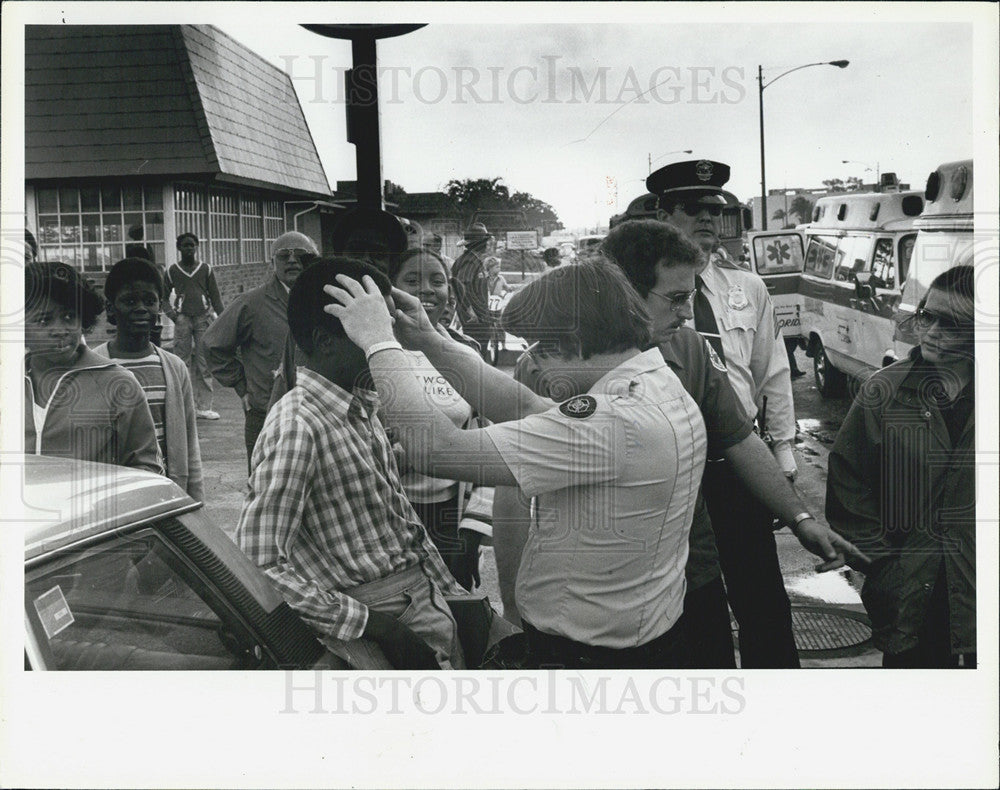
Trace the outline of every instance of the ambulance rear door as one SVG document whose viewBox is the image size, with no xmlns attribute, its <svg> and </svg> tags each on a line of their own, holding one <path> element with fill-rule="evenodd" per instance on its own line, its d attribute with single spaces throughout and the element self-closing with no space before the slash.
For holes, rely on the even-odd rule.
<svg viewBox="0 0 1000 790">
<path fill-rule="evenodd" d="M 775 231 L 748 232 L 750 266 L 765 282 L 775 309 L 777 325 L 785 338 L 802 338 L 801 321 L 802 299 L 799 289 L 803 268 L 805 241 L 802 231 L 791 229 Z"/>
</svg>

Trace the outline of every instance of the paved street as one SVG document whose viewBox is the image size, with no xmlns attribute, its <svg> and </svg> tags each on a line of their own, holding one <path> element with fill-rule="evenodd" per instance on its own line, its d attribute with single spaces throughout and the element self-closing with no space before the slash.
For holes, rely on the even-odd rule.
<svg viewBox="0 0 1000 790">
<path fill-rule="evenodd" d="M 214 408 L 222 415 L 221 421 L 198 421 L 206 483 L 206 511 L 211 519 L 231 534 L 235 527 L 243 500 L 246 475 L 246 462 L 243 441 L 243 418 L 235 392 L 216 385 Z M 822 521 L 826 477 L 826 459 L 838 426 L 846 413 L 849 403 L 846 399 L 829 401 L 821 398 L 813 383 L 811 361 L 800 350 L 797 354 L 799 368 L 810 373 L 792 383 L 800 432 L 797 441 L 800 471 L 796 487 L 811 512 Z M 833 607 L 862 611 L 858 592 L 863 577 L 849 569 L 820 575 L 813 570 L 819 560 L 803 549 L 787 528 L 776 533 L 780 561 L 793 605 Z M 879 666 L 880 654 L 872 649 L 842 651 L 861 654 L 814 658 L 808 653 L 803 654 L 803 666 Z M 482 585 L 499 610 L 499 596 L 495 562 L 491 548 L 485 548 L 482 566 Z"/>
</svg>

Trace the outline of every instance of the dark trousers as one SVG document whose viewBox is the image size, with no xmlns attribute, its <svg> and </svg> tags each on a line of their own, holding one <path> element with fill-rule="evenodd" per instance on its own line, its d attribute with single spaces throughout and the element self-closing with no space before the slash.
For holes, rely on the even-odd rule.
<svg viewBox="0 0 1000 790">
<path fill-rule="evenodd" d="M 461 537 L 458 530 L 459 512 L 457 496 L 443 502 L 435 503 L 411 503 L 448 569 L 460 584 L 470 591 L 473 585 L 473 568 L 478 566 L 478 534 L 469 534 L 468 529 Z"/>
<path fill-rule="evenodd" d="M 756 500 L 734 473 L 727 461 L 714 461 L 706 464 L 703 480 L 703 492 L 715 533 L 728 599 L 739 626 L 740 664 L 742 668 L 796 668 L 800 666 L 792 629 L 790 601 L 785 590 L 774 539 L 772 514 Z"/>
<path fill-rule="evenodd" d="M 695 589 L 688 589 L 684 601 L 683 621 L 690 653 L 690 669 L 735 669 L 736 663 L 726 590 L 721 575 L 714 580 Z"/>
<path fill-rule="evenodd" d="M 638 647 L 618 649 L 588 645 L 564 637 L 543 633 L 522 619 L 522 625 L 527 643 L 527 657 L 523 669 L 682 669 L 688 668 L 688 650 L 683 625 L 679 622 L 662 635 Z"/>
<path fill-rule="evenodd" d="M 926 616 L 915 647 L 897 654 L 884 653 L 882 665 L 886 668 L 920 668 L 924 669 L 943 668 L 976 668 L 976 654 L 955 654 L 951 652 L 949 635 L 950 631 L 945 572 L 942 565 L 937 577 L 929 602 Z"/>
<path fill-rule="evenodd" d="M 251 470 L 251 458 L 255 444 L 264 424 L 267 412 L 262 409 L 252 408 L 245 413 L 245 432 L 244 430 L 248 468 L 248 475 Z"/>
<path fill-rule="evenodd" d="M 462 327 L 462 332 L 469 337 L 477 341 L 480 347 L 480 353 L 484 360 L 491 362 L 488 346 L 494 332 L 494 326 L 488 323 L 470 322 L 463 322 Z"/>
</svg>

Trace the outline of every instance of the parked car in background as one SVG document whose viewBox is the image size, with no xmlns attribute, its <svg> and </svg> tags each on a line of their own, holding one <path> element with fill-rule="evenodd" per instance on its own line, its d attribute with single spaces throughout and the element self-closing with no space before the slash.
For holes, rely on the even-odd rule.
<svg viewBox="0 0 1000 790">
<path fill-rule="evenodd" d="M 328 652 L 262 573 L 217 525 L 208 522 L 199 505 L 167 478 L 130 468 L 41 456 L 24 456 L 22 489 L 25 508 L 25 663 L 33 670 L 245 670 L 289 668 L 346 669 L 346 664 Z"/>
<path fill-rule="evenodd" d="M 577 239 L 576 246 L 576 256 L 579 261 L 585 260 L 590 256 L 598 253 L 603 242 L 607 234 L 582 235 Z"/>
</svg>

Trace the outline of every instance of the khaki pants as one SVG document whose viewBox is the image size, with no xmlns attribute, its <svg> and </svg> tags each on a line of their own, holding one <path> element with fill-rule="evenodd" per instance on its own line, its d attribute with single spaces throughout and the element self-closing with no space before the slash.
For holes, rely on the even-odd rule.
<svg viewBox="0 0 1000 790">
<path fill-rule="evenodd" d="M 410 628 L 432 648 L 442 669 L 464 669 L 465 663 L 458 637 L 457 627 L 443 594 L 418 565 L 384 578 L 341 592 L 377 611 L 391 615 Z M 325 644 L 334 653 L 348 662 L 353 669 L 370 670 L 386 670 L 394 668 L 374 641 L 366 639 L 349 640 L 326 639 Z"/>
</svg>

